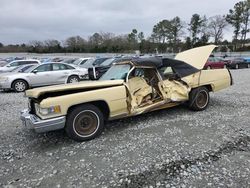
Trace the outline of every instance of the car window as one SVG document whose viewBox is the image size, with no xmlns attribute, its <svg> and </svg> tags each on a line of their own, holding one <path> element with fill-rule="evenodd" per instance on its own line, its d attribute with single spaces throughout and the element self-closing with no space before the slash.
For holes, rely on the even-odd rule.
<svg viewBox="0 0 250 188">
<path fill-rule="evenodd" d="M 8 65 L 11 67 L 15 66 L 19 66 L 19 63 L 18 62 L 14 62 Z"/>
<path fill-rule="evenodd" d="M 174 72 L 172 68 L 173 67 L 168 66 L 166 67 L 161 67 L 159 70 L 160 74 L 165 78 L 168 78 L 169 76 L 174 74 Z"/>
<path fill-rule="evenodd" d="M 127 64 L 125 65 L 114 65 L 99 79 L 102 80 L 112 80 L 125 79 L 131 67 L 129 67 L 131 66 Z"/>
<path fill-rule="evenodd" d="M 84 60 L 79 64 L 82 65 L 89 59 L 86 59 Z"/>
<path fill-rule="evenodd" d="M 61 64 L 52 64 L 53 70 L 54 71 L 65 70 L 65 66 Z"/>
<path fill-rule="evenodd" d="M 66 69 L 70 69 L 68 70 L 72 69 L 76 69 L 75 68 L 69 65 L 65 65 Z"/>
<path fill-rule="evenodd" d="M 35 69 L 37 72 L 42 72 L 51 71 L 51 64 L 43 64 L 45 65 L 41 65 Z"/>
<path fill-rule="evenodd" d="M 35 65 L 30 64 L 32 65 L 23 66 L 25 67 L 19 68 L 21 69 L 17 71 L 19 72 L 24 72 L 30 68 L 34 66 Z"/>
</svg>

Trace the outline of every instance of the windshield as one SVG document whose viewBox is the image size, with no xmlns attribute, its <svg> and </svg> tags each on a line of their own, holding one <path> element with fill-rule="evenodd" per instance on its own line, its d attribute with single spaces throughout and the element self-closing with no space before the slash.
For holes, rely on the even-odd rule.
<svg viewBox="0 0 250 188">
<path fill-rule="evenodd" d="M 63 63 L 70 64 L 75 64 L 73 63 L 79 59 L 75 60 L 77 59 L 67 59 L 63 61 Z"/>
<path fill-rule="evenodd" d="M 123 65 L 114 65 L 99 79 L 102 80 L 114 80 L 125 79 L 127 75 L 127 74 L 129 71 L 131 66 L 127 64 Z"/>
<path fill-rule="evenodd" d="M 96 66 L 97 66 L 104 62 L 106 60 L 110 58 L 97 58 L 99 59 L 94 59 L 96 60 L 92 63 Z"/>
<path fill-rule="evenodd" d="M 24 73 L 28 73 L 34 70 L 34 68 L 35 68 L 39 65 L 33 65 L 27 69 L 22 71 Z"/>
<path fill-rule="evenodd" d="M 89 59 L 82 65 L 79 66 L 82 67 L 87 68 L 92 67 L 92 65 L 95 60 L 96 59 Z"/>
<path fill-rule="evenodd" d="M 112 59 L 109 59 L 105 60 L 102 64 L 101 62 L 101 66 L 108 66 L 116 59 L 110 58 Z"/>
<path fill-rule="evenodd" d="M 8 64 L 8 62 L 2 61 L 0 59 L 0 67 L 2 67 Z"/>
<path fill-rule="evenodd" d="M 78 59 L 72 62 L 70 63 L 77 65 L 79 65 L 82 61 L 82 59 Z"/>
</svg>

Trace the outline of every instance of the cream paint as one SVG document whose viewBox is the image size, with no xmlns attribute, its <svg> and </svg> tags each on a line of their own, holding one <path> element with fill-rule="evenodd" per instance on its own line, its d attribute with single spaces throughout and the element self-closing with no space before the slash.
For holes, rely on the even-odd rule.
<svg viewBox="0 0 250 188">
<path fill-rule="evenodd" d="M 83 89 L 92 88 L 98 88 L 105 87 L 122 85 L 124 81 L 122 80 L 108 80 L 106 81 L 87 81 L 75 83 L 69 84 L 56 85 L 52 86 L 43 87 L 27 90 L 25 94 L 28 97 L 37 98 L 41 95 L 45 93 L 54 92 L 64 91 L 71 90 Z"/>
<path fill-rule="evenodd" d="M 208 46 L 204 46 L 195 48 L 185 51 L 182 52 L 177 54 L 175 58 L 176 60 L 180 60 L 185 62 L 198 69 L 202 69 L 207 61 L 209 57 L 212 52 L 217 46 L 213 45 L 206 45 Z"/>
</svg>

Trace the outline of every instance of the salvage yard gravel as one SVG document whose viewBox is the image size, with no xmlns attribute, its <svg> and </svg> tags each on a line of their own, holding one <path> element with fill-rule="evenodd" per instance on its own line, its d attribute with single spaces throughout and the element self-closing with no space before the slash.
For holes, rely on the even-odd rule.
<svg viewBox="0 0 250 188">
<path fill-rule="evenodd" d="M 231 70 L 234 81 L 234 86 L 211 95 L 210 105 L 205 111 L 195 112 L 189 110 L 185 105 L 124 119 L 108 122 L 104 133 L 99 137 L 91 141 L 79 143 L 68 138 L 64 131 L 60 131 L 38 134 L 24 128 L 20 120 L 20 110 L 27 108 L 28 102 L 23 93 L 5 92 L 0 92 L 0 187 L 84 187 L 88 188 L 95 187 L 131 187 L 135 188 L 144 187 L 250 187 L 250 69 Z"/>
</svg>

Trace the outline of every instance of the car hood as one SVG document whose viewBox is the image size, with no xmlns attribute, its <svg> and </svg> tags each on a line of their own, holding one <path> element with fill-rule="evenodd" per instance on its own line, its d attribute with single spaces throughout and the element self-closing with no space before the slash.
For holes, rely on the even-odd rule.
<svg viewBox="0 0 250 188">
<path fill-rule="evenodd" d="M 183 61 L 188 64 L 189 64 L 194 67 L 198 69 L 202 69 L 206 63 L 209 57 L 212 52 L 217 46 L 215 45 L 206 45 L 208 46 L 204 46 L 191 49 L 177 54 L 175 58 L 177 60 Z"/>
<path fill-rule="evenodd" d="M 105 87 L 109 87 L 122 85 L 125 82 L 122 80 L 108 80 L 106 81 L 85 81 L 77 83 L 69 84 L 56 85 L 54 86 L 42 87 L 34 89 L 27 90 L 25 94 L 27 97 L 36 98 L 46 93 L 62 92 L 66 91 L 70 91 L 86 89 L 97 89 Z"/>
</svg>

